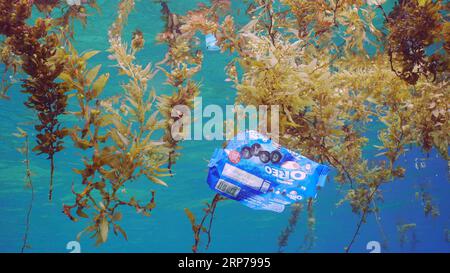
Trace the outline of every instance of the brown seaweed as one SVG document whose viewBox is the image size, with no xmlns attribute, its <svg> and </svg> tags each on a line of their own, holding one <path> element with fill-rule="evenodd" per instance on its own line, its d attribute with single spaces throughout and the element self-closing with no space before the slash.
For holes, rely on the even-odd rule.
<svg viewBox="0 0 450 273">
<path fill-rule="evenodd" d="M 198 27 L 204 29 L 212 29 L 214 24 L 206 18 L 214 14 L 207 14 L 208 10 L 202 7 L 190 12 L 184 16 L 172 13 L 166 1 L 159 1 L 161 6 L 161 13 L 162 17 L 165 22 L 165 30 L 157 36 L 158 42 L 168 45 L 168 51 L 162 61 L 157 64 L 158 69 L 162 71 L 167 77 L 166 83 L 171 86 L 174 91 L 171 95 L 160 96 L 158 103 L 158 107 L 165 121 L 166 132 L 164 139 L 165 144 L 171 151 L 168 166 L 171 173 L 172 166 L 175 162 L 178 155 L 176 148 L 179 142 L 173 138 L 171 130 L 172 124 L 180 118 L 172 116 L 172 109 L 177 105 L 186 105 L 192 107 L 194 98 L 199 94 L 199 84 L 193 80 L 193 76 L 201 70 L 203 58 L 203 53 L 199 50 L 195 50 L 196 39 L 195 35 Z"/>
<path fill-rule="evenodd" d="M 299 222 L 299 217 L 303 209 L 303 204 L 299 203 L 297 203 L 292 205 L 290 219 L 289 217 L 288 224 L 285 228 L 280 234 L 278 238 L 278 252 L 283 252 L 283 249 L 288 245 L 289 239 L 291 235 L 295 230 L 298 220 Z"/>
<path fill-rule="evenodd" d="M 420 187 L 420 192 L 418 192 L 416 197 L 420 200 L 423 207 L 424 215 L 426 216 L 430 216 L 433 218 L 440 216 L 440 213 L 439 208 L 435 202 L 434 203 L 432 195 L 429 192 L 426 187 L 426 184 L 421 184 Z"/>
<path fill-rule="evenodd" d="M 171 168 L 176 159 L 179 142 L 172 138 L 170 127 L 180 117 L 172 117 L 171 112 L 175 105 L 191 105 L 201 86 L 193 78 L 202 68 L 203 54 L 198 47 L 197 33 L 216 35 L 223 52 L 234 53 L 235 58 L 224 68 L 237 91 L 236 103 L 248 105 L 280 105 L 281 144 L 319 162 L 332 166 L 338 171 L 334 179 L 345 194 L 339 204 L 347 203 L 360 219 L 345 251 L 349 252 L 368 216 L 379 213 L 377 202 L 382 200 L 382 186 L 404 177 L 406 170 L 397 166 L 398 157 L 408 152 L 407 146 L 416 145 L 427 151 L 436 148 L 444 159 L 448 159 L 449 121 L 448 51 L 450 42 L 448 16 L 449 4 L 444 1 L 420 0 L 400 0 L 388 15 L 381 1 L 341 0 L 330 1 L 256 0 L 247 2 L 248 23 L 243 26 L 236 23 L 228 0 L 213 0 L 210 5 L 202 4 L 183 15 L 173 13 L 166 1 L 158 1 L 166 28 L 157 37 L 158 41 L 167 45 L 168 50 L 164 59 L 153 68 L 150 64 L 144 67 L 136 63 L 136 53 L 146 45 L 143 33 L 138 28 L 133 32 L 129 46 L 122 40 L 123 27 L 134 6 L 134 0 L 120 0 L 119 14 L 109 33 L 111 59 L 117 60 L 118 71 L 128 77 L 122 96 L 100 99 L 110 75 L 100 74 L 101 66 L 88 69 L 88 60 L 99 52 L 94 51 L 78 54 L 67 36 L 74 37 L 72 20 L 76 19 L 85 24 L 87 13 L 85 6 L 68 6 L 62 1 L 0 0 L 0 33 L 6 37 L 2 47 L 1 61 L 14 72 L 20 70 L 30 77 L 22 81 L 23 92 L 28 94 L 27 106 L 36 111 L 39 119 L 36 152 L 47 155 L 51 163 L 50 200 L 52 195 L 55 154 L 63 149 L 63 137 L 70 135 L 76 147 L 87 152 L 82 169 L 73 170 L 80 175 L 82 191 L 73 191 L 75 203 L 63 206 L 63 211 L 71 220 L 77 220 L 73 211 L 81 218 L 91 218 L 92 223 L 85 230 L 92 233 L 99 243 L 105 242 L 110 230 L 127 235 L 118 224 L 122 217 L 119 207 L 127 206 L 147 216 L 155 206 L 155 192 L 149 191 L 147 204 L 142 204 L 133 197 L 124 201 L 119 194 L 128 184 L 143 175 L 156 184 L 167 185 L 159 177 L 171 175 Z M 194 230 L 194 252 L 198 251 L 202 231 L 208 235 L 207 247 L 211 240 L 211 228 L 217 203 L 224 199 L 216 194 L 198 225 L 191 211 L 185 209 Z M 365 136 L 375 120 L 383 126 L 378 131 L 379 160 L 366 161 L 368 140 Z M 171 95 L 158 97 L 147 85 L 158 71 L 162 71 L 173 91 Z M 81 123 L 69 130 L 60 124 L 59 117 L 65 113 L 69 98 L 80 108 L 74 114 Z M 439 211 L 428 193 L 422 190 L 418 197 L 423 201 L 425 214 L 439 216 Z M 308 231 L 306 245 L 312 248 L 314 241 L 314 217 L 312 206 L 308 206 Z M 280 240 L 283 247 L 297 221 L 293 214 Z M 33 5 L 45 15 L 32 25 L 28 24 Z M 381 28 L 374 25 L 374 17 L 381 11 L 385 19 Z M 56 8 L 62 8 L 63 16 L 52 20 L 51 13 Z M 165 130 L 163 139 L 152 139 L 153 131 Z M 442 44 L 433 54 L 425 54 L 428 46 Z M 3 79 L 3 90 L 7 91 L 10 83 Z M 399 227 L 399 234 L 412 229 L 407 227 Z M 367 46 L 375 47 L 375 52 L 368 55 Z M 91 7 L 96 7 L 95 1 L 87 1 Z M 343 39 L 338 43 L 334 40 L 337 35 Z"/>
<path fill-rule="evenodd" d="M 145 68 L 135 63 L 135 55 L 143 46 L 143 34 L 135 31 L 132 41 L 132 47 L 128 48 L 121 38 L 124 25 L 134 6 L 134 0 L 124 0 L 119 3 L 118 16 L 109 31 L 110 50 L 120 72 L 128 77 L 129 81 L 122 85 L 123 92 L 122 96 L 103 99 L 99 97 L 104 90 L 110 74 L 100 74 L 101 64 L 89 70 L 86 62 L 99 51 L 91 51 L 80 55 L 69 42 L 65 70 L 61 77 L 70 88 L 75 90 L 79 108 L 77 112 L 72 113 L 83 121 L 82 127 L 74 127 L 70 134 L 76 147 L 90 152 L 90 156 L 84 159 L 84 168 L 73 170 L 81 176 L 82 191 L 78 192 L 73 189 L 75 203 L 63 205 L 63 211 L 73 222 L 79 219 L 72 214 L 74 209 L 78 217 L 91 219 L 91 224 L 79 234 L 78 239 L 85 232 L 89 232 L 99 245 L 106 241 L 111 230 L 116 234 L 121 233 L 126 240 L 127 234 L 118 223 L 122 218 L 121 207 L 133 208 L 139 213 L 148 216 L 155 207 L 155 191 L 148 191 L 149 202 L 143 203 L 133 196 L 126 200 L 120 195 L 127 185 L 143 176 L 155 184 L 166 186 L 168 185 L 158 177 L 168 176 L 167 169 L 161 166 L 167 164 L 169 151 L 161 140 L 153 138 L 154 133 L 163 128 L 156 107 L 157 97 L 154 90 L 149 90 L 148 84 L 156 73 L 149 63 Z"/>
<path fill-rule="evenodd" d="M 62 127 L 58 119 L 60 115 L 64 114 L 67 103 L 66 88 L 55 80 L 62 71 L 63 65 L 60 59 L 55 56 L 56 49 L 59 45 L 57 34 L 49 32 L 51 25 L 51 19 L 37 18 L 35 25 L 30 26 L 25 22 L 31 15 L 32 2 L 16 0 L 17 1 L 0 1 L 0 33 L 7 37 L 7 43 L 11 45 L 11 49 L 14 53 L 22 58 L 22 70 L 31 77 L 23 80 L 23 92 L 28 94 L 29 98 L 25 103 L 26 106 L 36 111 L 40 124 L 36 125 L 35 129 L 39 132 L 36 137 L 37 139 L 37 145 L 32 149 L 39 154 L 46 154 L 50 162 L 50 176 L 49 199 L 52 200 L 54 168 L 54 158 L 55 154 L 63 149 L 62 140 L 67 134 L 67 130 Z"/>
<path fill-rule="evenodd" d="M 16 74 L 20 71 L 21 65 L 21 58 L 13 53 L 11 49 L 11 45 L 2 41 L 0 44 L 0 62 L 5 66 L 3 71 L 1 80 L 0 84 L 0 99 L 9 99 L 7 92 L 17 81 L 15 78 Z"/>
<path fill-rule="evenodd" d="M 441 13 L 441 11 L 448 8 L 443 1 L 423 1 L 399 0 L 392 11 L 386 18 L 389 32 L 388 37 L 388 53 L 391 61 L 392 69 L 396 74 L 410 84 L 416 84 L 421 75 L 436 80 L 438 73 L 447 72 L 450 64 L 448 57 L 450 50 L 449 44 L 450 42 L 449 37 L 445 37 L 444 27 L 448 24 Z M 442 48 L 431 55 L 426 54 L 425 49 L 434 44 L 437 40 L 444 40 L 444 44 Z M 400 68 L 394 67 L 398 64 Z"/>
<path fill-rule="evenodd" d="M 449 99 L 448 84 L 448 66 L 436 62 L 433 56 L 410 61 L 408 55 L 401 55 L 410 40 L 419 39 L 420 47 L 418 53 L 431 42 L 441 42 L 448 48 L 448 24 L 443 22 L 443 16 L 440 12 L 449 8 L 441 1 L 423 1 L 421 5 L 413 1 L 400 1 L 392 13 L 387 15 L 380 3 L 366 5 L 365 1 L 284 1 L 274 5 L 274 1 L 257 0 L 248 2 L 248 23 L 243 26 L 236 25 L 232 14 L 227 13 L 215 32 L 222 50 L 236 53 L 237 57 L 226 67 L 229 78 L 237 90 L 236 103 L 247 105 L 280 105 L 280 118 L 281 144 L 293 149 L 301 151 L 303 155 L 333 167 L 337 170 L 335 181 L 348 192 L 339 204 L 349 202 L 353 212 L 361 215 L 346 251 L 350 250 L 369 214 L 379 212 L 373 201 L 382 200 L 381 186 L 404 176 L 406 170 L 396 165 L 399 156 L 407 152 L 406 146 L 415 144 L 427 151 L 434 147 L 439 151 L 443 158 L 448 159 L 448 106 L 444 101 Z M 381 145 L 376 146 L 380 160 L 366 161 L 364 151 L 368 141 L 364 134 L 377 119 L 384 127 L 377 132 Z M 373 22 L 379 10 L 385 13 L 385 26 L 377 28 Z M 420 63 L 420 74 L 426 77 L 409 76 L 411 64 Z M 368 55 L 366 48 L 368 44 L 376 48 L 376 53 Z M 393 64 L 404 65 L 403 72 L 393 71 Z M 337 43 L 332 39 L 336 34 L 343 38 L 343 42 Z M 438 59 L 446 60 L 447 55 L 440 50 Z M 425 29 L 416 26 L 427 22 Z M 236 72 L 238 68 L 243 72 L 240 77 Z M 409 15 L 418 13 L 417 18 Z M 430 81 L 430 75 L 437 80 Z M 405 21 L 402 15 L 409 16 Z"/>
<path fill-rule="evenodd" d="M 308 251 L 312 249 L 314 247 L 317 237 L 315 234 L 316 223 L 316 219 L 314 214 L 313 199 L 309 199 L 308 201 L 307 214 L 308 218 L 307 219 L 307 232 L 304 237 L 304 241 L 300 249 L 303 251 Z"/>
<path fill-rule="evenodd" d="M 158 64 L 158 68 L 167 76 L 167 82 L 174 90 L 173 94 L 168 96 L 161 96 L 159 99 L 158 107 L 165 121 L 165 129 L 166 131 L 164 139 L 165 145 L 170 149 L 168 167 L 171 173 L 172 166 L 175 162 L 178 155 L 176 148 L 180 142 L 173 138 L 171 130 L 172 124 L 182 117 L 172 117 L 172 109 L 177 105 L 186 105 L 192 107 L 194 98 L 199 94 L 199 84 L 193 80 L 193 76 L 201 70 L 203 58 L 203 53 L 197 47 L 198 42 L 195 33 L 200 32 L 204 34 L 213 33 L 217 30 L 219 26 L 218 22 L 219 14 L 230 9 L 230 1 L 224 0 L 214 0 L 210 6 L 200 4 L 197 8 L 182 15 L 172 13 L 166 1 L 159 1 L 161 8 L 161 15 L 166 24 L 163 32 L 159 34 L 157 38 L 159 42 L 167 44 L 168 50 L 163 61 Z M 208 239 L 206 246 L 207 249 L 211 241 L 211 229 L 215 210 L 218 202 L 225 199 L 219 195 L 215 195 L 212 201 L 204 210 L 204 214 L 199 224 L 195 224 L 195 215 L 186 208 L 185 211 L 191 222 L 194 235 L 194 244 L 192 248 L 192 252 L 197 252 L 200 241 L 201 232 L 206 232 Z M 209 225 L 204 227 L 204 223 L 209 216 Z"/>
<path fill-rule="evenodd" d="M 415 231 L 416 225 L 415 223 L 412 223 L 404 224 L 401 223 L 397 225 L 397 230 L 399 237 L 399 241 L 402 248 L 405 244 L 406 243 L 410 242 L 410 243 L 414 244 L 416 239 Z M 411 234 L 411 238 L 407 235 Z"/>
<path fill-rule="evenodd" d="M 206 203 L 206 208 L 203 209 L 204 213 L 199 223 L 196 223 L 196 219 L 193 213 L 187 208 L 185 208 L 185 212 L 190 221 L 194 235 L 194 243 L 192 247 L 192 252 L 197 253 L 199 249 L 199 245 L 201 240 L 201 234 L 206 232 L 207 240 L 205 248 L 208 249 L 211 242 L 211 231 L 216 209 L 217 203 L 221 201 L 226 200 L 226 198 L 218 194 L 216 194 L 210 203 Z"/>
</svg>

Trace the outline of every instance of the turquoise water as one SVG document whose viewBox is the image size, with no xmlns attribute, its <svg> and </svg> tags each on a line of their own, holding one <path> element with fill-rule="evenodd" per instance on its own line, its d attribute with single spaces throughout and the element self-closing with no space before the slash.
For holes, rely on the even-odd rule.
<svg viewBox="0 0 450 273">
<path fill-rule="evenodd" d="M 138 199 L 147 200 L 150 188 L 156 190 L 156 208 L 150 217 L 145 217 L 130 209 L 123 210 L 122 226 L 127 232 L 129 241 L 111 234 L 107 243 L 97 248 L 88 236 L 81 238 L 81 252 L 190 252 L 193 241 L 191 226 L 183 208 L 189 208 L 199 216 L 205 202 L 209 202 L 215 194 L 206 185 L 207 161 L 216 147 L 220 147 L 223 142 L 199 141 L 187 141 L 182 144 L 182 155 L 174 168 L 175 176 L 166 180 L 170 187 L 165 188 L 152 184 L 143 178 L 129 185 L 127 191 L 128 196 L 137 195 Z M 450 246 L 445 230 L 450 228 L 450 212 L 448 164 L 433 151 L 427 155 L 414 148 L 398 161 L 407 169 L 407 177 L 384 186 L 384 201 L 378 204 L 381 210 L 379 222 L 388 241 L 387 252 L 450 252 Z M 20 252 L 25 228 L 26 213 L 30 197 L 30 191 L 24 187 L 23 179 L 25 172 L 22 155 L 15 150 L 23 143 L 11 135 L 18 126 L 32 134 L 35 119 L 32 111 L 23 106 L 25 96 L 19 92 L 20 88 L 17 84 L 9 93 L 11 100 L 0 100 L 0 118 L 2 126 L 0 133 L 0 224 L 0 252 Z M 79 186 L 80 178 L 71 169 L 81 166 L 80 154 L 69 142 L 66 149 L 56 156 L 54 201 L 48 202 L 49 162 L 42 157 L 31 154 L 31 166 L 36 194 L 32 213 L 29 240 L 31 247 L 27 252 L 70 252 L 65 248 L 68 242 L 75 240 L 77 233 L 85 227 L 86 221 L 72 222 L 61 212 L 63 203 L 73 203 L 73 197 L 70 191 L 72 182 Z M 212 242 L 208 252 L 274 252 L 278 250 L 277 239 L 282 229 L 286 226 L 290 213 L 290 208 L 279 214 L 252 210 L 232 201 L 225 201 L 218 204 L 212 234 Z M 331 179 L 319 194 L 319 198 L 314 207 L 316 219 L 316 242 L 309 252 L 343 252 L 344 248 L 350 241 L 359 219 L 347 205 L 335 207 L 343 194 L 337 190 L 337 186 Z M 103 64 L 102 71 L 112 73 L 104 95 L 110 96 L 121 92 L 119 84 L 127 79 L 117 75 L 113 62 L 107 59 L 107 31 L 116 16 L 117 0 L 100 0 L 99 4 L 103 13 L 91 15 L 87 28 L 76 27 L 75 45 L 80 52 L 87 50 L 102 50 L 101 54 L 94 57 L 90 65 Z M 202 82 L 201 93 L 204 104 L 233 105 L 235 91 L 230 84 L 225 82 L 224 66 L 233 57 L 226 54 L 205 51 L 204 67 L 196 78 Z M 125 31 L 127 40 L 131 37 L 131 32 L 137 27 L 145 33 L 146 47 L 138 56 L 138 61 L 143 64 L 160 61 L 164 57 L 165 47 L 154 42 L 154 36 L 163 29 L 163 23 L 160 19 L 160 6 L 150 1 L 139 1 Z M 383 241 L 383 235 L 372 214 L 364 226 L 353 248 L 357 252 L 368 252 L 365 245 L 370 241 Z M 433 202 L 439 206 L 441 216 L 436 218 L 424 217 L 423 204 L 415 196 L 422 184 L 433 197 Z M 300 252 L 307 231 L 306 215 L 304 211 L 285 251 L 290 252 Z M 416 222 L 415 230 L 407 234 L 410 240 L 401 245 L 396 225 Z M 169 4 L 173 12 L 183 12 L 195 6 L 197 1 L 173 1 Z M 169 92 L 168 86 L 163 84 L 165 78 L 159 73 L 151 85 L 161 94 Z M 376 131 L 367 133 L 373 144 L 376 138 Z M 76 120 L 66 117 L 64 121 L 68 126 Z M 415 162 L 425 162 L 423 168 L 416 169 Z"/>
</svg>

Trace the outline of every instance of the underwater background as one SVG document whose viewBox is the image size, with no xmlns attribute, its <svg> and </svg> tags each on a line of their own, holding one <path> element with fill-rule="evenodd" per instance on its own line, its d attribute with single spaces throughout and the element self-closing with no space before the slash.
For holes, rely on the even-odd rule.
<svg viewBox="0 0 450 273">
<path fill-rule="evenodd" d="M 378 203 L 380 210 L 377 219 L 371 214 L 352 248 L 352 252 L 370 252 L 365 248 L 369 241 L 378 241 L 386 246 L 381 252 L 450 252 L 449 232 L 450 226 L 450 190 L 448 162 L 440 157 L 434 150 L 427 154 L 422 153 L 420 149 L 412 147 L 398 162 L 407 170 L 405 178 L 382 186 L 384 201 Z M 222 141 L 186 141 L 181 144 L 181 155 L 173 169 L 175 176 L 164 179 L 169 188 L 155 185 L 142 178 L 132 183 L 122 195 L 137 196 L 138 200 L 147 200 L 149 189 L 156 189 L 156 207 L 149 218 L 138 214 L 132 209 L 123 209 L 124 219 L 121 224 L 128 234 L 128 242 L 120 236 L 110 236 L 107 242 L 98 247 L 87 235 L 80 240 L 81 252 L 190 252 L 193 241 L 193 231 L 183 208 L 187 208 L 199 215 L 206 202 L 210 202 L 215 193 L 206 184 L 207 163 L 215 148 L 222 146 Z M 25 168 L 22 155 L 16 150 L 23 144 L 23 140 L 12 136 L 18 126 L 30 133 L 30 145 L 33 145 L 34 113 L 23 105 L 26 95 L 20 92 L 20 84 L 16 84 L 9 92 L 10 100 L 0 100 L 0 198 L 0 252 L 19 252 L 23 243 L 27 211 L 30 200 L 30 189 L 24 187 Z M 72 184 L 78 185 L 80 177 L 71 170 L 82 165 L 79 152 L 68 143 L 64 150 L 56 155 L 55 186 L 53 201 L 48 201 L 49 162 L 43 157 L 30 153 L 31 169 L 35 193 L 28 240 L 31 247 L 25 252 L 70 252 L 66 248 L 67 243 L 75 240 L 77 235 L 85 226 L 85 220 L 73 223 L 62 212 L 62 203 L 73 203 Z M 289 207 L 282 213 L 253 210 L 229 199 L 218 204 L 212 232 L 212 242 L 207 252 L 278 252 L 278 237 L 287 224 L 290 213 Z M 331 173 L 324 189 L 320 191 L 314 210 L 316 220 L 314 245 L 308 249 L 304 249 L 304 238 L 307 232 L 307 216 L 304 210 L 284 252 L 342 252 L 351 240 L 359 219 L 358 215 L 353 214 L 347 203 L 339 207 L 335 206 L 342 197 Z M 109 60 L 107 32 L 116 15 L 117 0 L 98 0 L 102 12 L 92 14 L 86 27 L 76 24 L 74 44 L 78 51 L 99 50 L 103 51 L 91 59 L 90 66 L 102 64 L 102 73 L 108 72 L 112 75 L 103 95 L 108 97 L 122 91 L 120 85 L 126 78 L 118 75 L 113 61 Z M 225 79 L 224 67 L 234 57 L 226 53 L 208 51 L 202 43 L 205 55 L 202 71 L 195 76 L 201 83 L 201 94 L 204 105 L 215 104 L 223 106 L 234 103 L 235 91 Z M 139 63 L 157 62 L 164 58 L 166 50 L 164 45 L 157 44 L 154 38 L 165 26 L 160 17 L 160 5 L 151 1 L 138 1 L 125 30 L 128 36 L 137 27 L 143 32 L 147 42 L 145 48 L 137 54 Z M 422 199 L 416 196 L 424 191 L 431 195 L 440 212 L 438 217 L 425 216 Z M 173 12 L 182 13 L 195 7 L 200 1 L 179 0 L 170 2 Z M 382 125 L 374 124 L 366 135 L 370 140 L 366 153 L 374 157 L 377 150 L 371 148 L 377 142 L 377 129 Z M 151 83 L 158 94 L 169 93 L 169 87 L 164 84 L 165 78 L 160 72 Z M 403 239 L 396 226 L 415 223 L 416 227 L 408 231 Z M 65 116 L 63 122 L 68 125 L 76 121 Z M 234 0 L 233 7 L 240 6 Z"/>
</svg>

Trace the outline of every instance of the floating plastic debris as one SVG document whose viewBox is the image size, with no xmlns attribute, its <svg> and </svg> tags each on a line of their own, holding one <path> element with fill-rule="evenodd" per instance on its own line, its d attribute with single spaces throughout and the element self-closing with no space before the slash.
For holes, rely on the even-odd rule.
<svg viewBox="0 0 450 273">
<path fill-rule="evenodd" d="M 217 46 L 217 38 L 212 34 L 207 34 L 205 37 L 205 41 L 207 50 L 212 51 L 217 51 L 221 49 L 219 48 L 221 47 Z"/>
<path fill-rule="evenodd" d="M 77 6 L 81 5 L 81 0 L 66 0 L 67 4 L 70 6 L 75 5 L 79 5 Z"/>
<path fill-rule="evenodd" d="M 317 198 L 317 188 L 324 186 L 326 177 L 329 171 L 329 167 L 317 163 L 297 153 L 283 147 L 258 132 L 248 131 L 240 134 L 230 141 L 225 149 L 216 149 L 209 163 L 209 173 L 207 181 L 211 189 L 228 198 L 236 200 L 253 209 L 266 210 L 282 212 L 287 205 L 309 198 Z"/>
</svg>

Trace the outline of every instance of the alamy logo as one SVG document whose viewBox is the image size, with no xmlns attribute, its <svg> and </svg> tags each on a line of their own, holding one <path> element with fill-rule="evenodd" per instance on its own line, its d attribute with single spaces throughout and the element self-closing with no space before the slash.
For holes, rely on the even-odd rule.
<svg viewBox="0 0 450 273">
<path fill-rule="evenodd" d="M 68 253 L 81 253 L 81 246 L 79 242 L 77 241 L 71 241 L 67 243 L 66 248 L 68 250 L 72 250 Z"/>
<path fill-rule="evenodd" d="M 380 242 L 376 241 L 371 241 L 367 243 L 366 248 L 368 250 L 370 250 L 370 253 L 381 253 L 381 246 Z"/>
<path fill-rule="evenodd" d="M 222 106 L 211 104 L 203 108 L 203 101 L 201 97 L 194 98 L 194 110 L 186 105 L 176 105 L 171 112 L 171 116 L 175 120 L 171 127 L 171 134 L 173 139 L 177 141 L 186 140 L 230 140 L 236 135 L 247 130 L 253 130 L 269 136 L 273 141 L 279 141 L 279 105 L 257 105 L 259 106 L 249 105 L 245 106 L 239 105 L 225 105 L 225 114 Z M 270 132 L 267 128 L 270 127 Z"/>
</svg>

